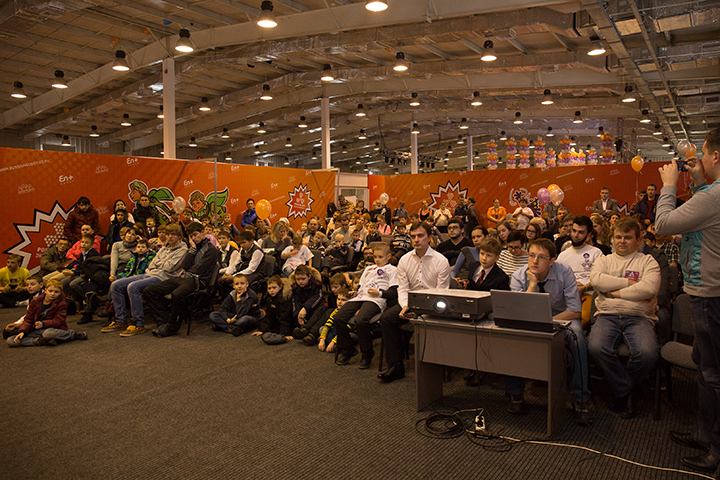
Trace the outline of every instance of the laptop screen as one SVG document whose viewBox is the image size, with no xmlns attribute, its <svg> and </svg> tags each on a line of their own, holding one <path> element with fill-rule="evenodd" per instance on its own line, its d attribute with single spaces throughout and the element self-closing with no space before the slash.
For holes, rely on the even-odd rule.
<svg viewBox="0 0 720 480">
<path fill-rule="evenodd" d="M 496 320 L 500 319 L 530 321 L 544 323 L 552 323 L 552 314 L 550 297 L 550 293 L 526 292 L 521 292 L 498 290 L 491 290 L 491 297 L 493 313 Z"/>
</svg>

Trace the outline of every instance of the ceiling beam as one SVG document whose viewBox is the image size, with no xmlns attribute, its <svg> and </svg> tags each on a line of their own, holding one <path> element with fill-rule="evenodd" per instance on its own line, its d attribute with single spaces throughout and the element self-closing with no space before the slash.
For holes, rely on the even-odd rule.
<svg viewBox="0 0 720 480">
<path fill-rule="evenodd" d="M 433 45 L 421 44 L 420 47 L 444 59 L 448 61 L 453 61 L 458 60 L 456 56 L 449 54 L 434 46 Z"/>
<path fill-rule="evenodd" d="M 201 23 L 188 18 L 169 13 L 164 11 L 136 1 L 134 1 L 125 3 L 125 6 L 144 13 L 157 17 L 161 21 L 166 19 L 176 23 L 183 28 L 187 28 L 190 30 L 201 31 L 210 28 L 205 24 Z"/>
<path fill-rule="evenodd" d="M 200 15 L 218 22 L 225 25 L 228 25 L 236 22 L 232 19 L 223 15 L 195 5 L 191 5 L 182 0 L 163 0 L 164 3 L 173 5 L 190 13 Z"/>
</svg>

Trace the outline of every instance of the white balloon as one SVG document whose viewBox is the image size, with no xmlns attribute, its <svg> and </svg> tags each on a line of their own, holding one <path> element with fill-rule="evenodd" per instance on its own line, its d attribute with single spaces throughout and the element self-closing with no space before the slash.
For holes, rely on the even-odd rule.
<svg viewBox="0 0 720 480">
<path fill-rule="evenodd" d="M 176 213 L 181 214 L 185 208 L 186 208 L 187 204 L 184 198 L 179 196 L 175 197 L 172 203 L 172 207 L 173 209 Z"/>
<path fill-rule="evenodd" d="M 380 202 L 383 204 L 387 204 L 388 200 L 389 202 L 389 197 L 387 193 L 382 193 L 379 197 Z"/>
</svg>

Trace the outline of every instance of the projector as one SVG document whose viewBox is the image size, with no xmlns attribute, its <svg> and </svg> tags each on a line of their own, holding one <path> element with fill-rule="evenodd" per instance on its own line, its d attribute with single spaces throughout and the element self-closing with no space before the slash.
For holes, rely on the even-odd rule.
<svg viewBox="0 0 720 480">
<path fill-rule="evenodd" d="M 410 311 L 418 315 L 425 314 L 431 315 L 435 318 L 445 318 L 475 321 L 480 319 L 492 312 L 491 292 L 470 291 L 457 289 L 428 289 L 426 290 L 410 291 L 408 295 L 408 306 Z"/>
</svg>

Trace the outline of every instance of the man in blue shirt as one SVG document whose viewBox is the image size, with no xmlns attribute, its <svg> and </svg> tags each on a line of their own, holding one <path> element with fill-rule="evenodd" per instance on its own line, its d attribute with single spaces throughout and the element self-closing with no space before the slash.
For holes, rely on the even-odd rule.
<svg viewBox="0 0 720 480">
<path fill-rule="evenodd" d="M 510 285 L 512 291 L 535 292 L 544 292 L 550 294 L 553 319 L 559 321 L 570 321 L 570 325 L 566 332 L 567 336 L 566 341 L 571 353 L 568 357 L 572 370 L 569 389 L 573 399 L 573 407 L 578 424 L 592 424 L 593 418 L 586 406 L 590 396 L 588 388 L 588 369 L 587 342 L 581 322 L 581 302 L 575 276 L 571 268 L 556 262 L 557 250 L 553 242 L 548 239 L 541 238 L 531 242 L 528 251 L 528 265 L 520 268 L 512 275 Z M 523 394 L 525 386 L 524 380 L 516 377 L 508 377 L 506 381 L 506 390 L 512 399 L 508 409 L 510 413 L 520 414 L 524 412 L 524 399 Z"/>
<path fill-rule="evenodd" d="M 241 225 L 243 228 L 249 225 L 251 225 L 257 216 L 255 209 L 255 204 L 253 199 L 249 198 L 246 202 L 247 210 L 243 214 L 241 222 Z"/>
</svg>

